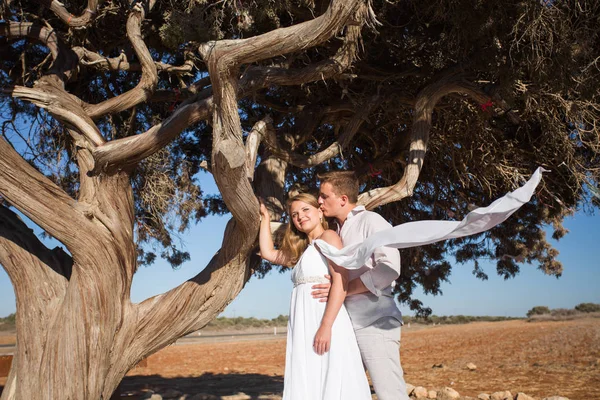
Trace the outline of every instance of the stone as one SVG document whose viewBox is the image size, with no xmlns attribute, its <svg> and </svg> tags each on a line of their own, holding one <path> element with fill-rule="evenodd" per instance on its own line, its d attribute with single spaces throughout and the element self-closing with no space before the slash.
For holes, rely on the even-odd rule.
<svg viewBox="0 0 600 400">
<path fill-rule="evenodd" d="M 428 398 L 431 399 L 437 399 L 437 392 L 434 390 L 429 390 L 428 393 Z"/>
<path fill-rule="evenodd" d="M 527 395 L 527 394 L 520 392 L 516 394 L 515 400 L 536 400 L 532 397 Z"/>
<path fill-rule="evenodd" d="M 409 395 L 410 396 L 413 392 L 415 388 L 415 386 L 411 384 L 407 383 L 406 386 L 407 395 Z"/>
<path fill-rule="evenodd" d="M 491 397 L 490 395 L 490 400 L 513 400 L 513 397 L 510 391 L 503 391 L 502 392 L 498 392 L 492 393 Z"/>
<path fill-rule="evenodd" d="M 423 399 L 427 398 L 428 394 L 428 392 L 426 388 L 420 386 L 416 386 L 418 387 L 415 387 L 412 393 L 412 396 L 418 399 Z"/>
<path fill-rule="evenodd" d="M 163 398 L 161 395 L 153 393 L 149 393 L 142 399 L 149 400 L 163 400 Z"/>
<path fill-rule="evenodd" d="M 466 367 L 468 370 L 473 371 L 477 369 L 477 366 L 475 364 L 471 363 L 468 363 L 467 362 Z"/>
<path fill-rule="evenodd" d="M 553 396 L 545 398 L 542 400 L 569 400 L 568 398 L 560 396 Z"/>
<path fill-rule="evenodd" d="M 453 400 L 458 399 L 460 398 L 460 394 L 455 390 L 449 387 L 444 387 L 444 388 L 440 390 L 437 394 L 437 399 L 440 400 Z"/>
<path fill-rule="evenodd" d="M 240 392 L 234 395 L 222 396 L 221 395 L 221 400 L 249 400 L 253 399 L 248 395 L 242 392 Z"/>
<path fill-rule="evenodd" d="M 488 394 L 482 393 L 477 396 L 477 399 L 480 400 L 490 400 L 490 396 Z"/>
<path fill-rule="evenodd" d="M 431 367 L 434 369 L 437 368 L 444 369 L 446 368 L 444 364 L 442 363 L 437 363 L 439 364 L 435 364 Z"/>
</svg>

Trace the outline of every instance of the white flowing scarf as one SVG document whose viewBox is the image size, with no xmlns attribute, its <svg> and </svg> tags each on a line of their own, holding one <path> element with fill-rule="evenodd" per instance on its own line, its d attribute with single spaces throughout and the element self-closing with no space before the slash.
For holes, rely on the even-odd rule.
<svg viewBox="0 0 600 400">
<path fill-rule="evenodd" d="M 524 204 L 530 200 L 542 177 L 542 172 L 548 172 L 540 166 L 528 181 L 521 187 L 496 200 L 487 207 L 478 208 L 472 211 L 461 221 L 450 221 L 428 220 L 409 222 L 372 234 L 362 242 L 339 249 L 332 246 L 320 239 L 314 240 L 323 255 L 338 265 L 348 269 L 357 269 L 362 267 L 371 256 L 376 248 L 384 246 L 401 249 L 425 245 L 448 239 L 463 237 L 483 232 L 490 229 L 504 221 Z"/>
</svg>

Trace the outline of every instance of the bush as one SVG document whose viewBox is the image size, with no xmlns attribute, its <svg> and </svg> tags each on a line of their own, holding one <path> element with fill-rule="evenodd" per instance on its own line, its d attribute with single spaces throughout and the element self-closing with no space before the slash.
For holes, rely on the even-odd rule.
<svg viewBox="0 0 600 400">
<path fill-rule="evenodd" d="M 585 313 L 598 312 L 600 312 L 600 304 L 590 303 L 581 303 L 576 306 L 575 305 L 575 310 Z"/>
<path fill-rule="evenodd" d="M 527 312 L 527 317 L 531 317 L 535 315 L 538 315 L 551 314 L 551 310 L 546 306 L 535 306 Z"/>
<path fill-rule="evenodd" d="M 13 313 L 4 318 L 0 318 L 0 331 L 11 331 L 15 329 L 16 319 L 16 315 Z"/>
</svg>

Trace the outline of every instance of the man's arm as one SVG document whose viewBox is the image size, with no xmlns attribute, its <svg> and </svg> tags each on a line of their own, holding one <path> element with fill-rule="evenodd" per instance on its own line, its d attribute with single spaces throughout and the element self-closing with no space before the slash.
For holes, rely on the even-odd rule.
<svg viewBox="0 0 600 400">
<path fill-rule="evenodd" d="M 384 289 L 391 285 L 400 275 L 400 256 L 397 249 L 386 247 L 381 247 L 376 249 L 373 255 L 373 261 L 374 267 L 361 275 L 357 278 L 349 282 L 348 291 L 348 295 L 362 293 L 368 291 L 379 297 Z"/>
</svg>

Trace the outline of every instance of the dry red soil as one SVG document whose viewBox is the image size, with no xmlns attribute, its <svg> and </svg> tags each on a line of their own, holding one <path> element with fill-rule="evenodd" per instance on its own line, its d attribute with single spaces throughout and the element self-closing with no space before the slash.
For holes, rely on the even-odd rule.
<svg viewBox="0 0 600 400">
<path fill-rule="evenodd" d="M 572 321 L 538 322 L 514 321 L 431 327 L 426 329 L 403 328 L 401 356 L 407 382 L 430 389 L 451 386 L 464 397 L 504 390 L 526 393 L 537 398 L 561 395 L 573 400 L 600 399 L 600 319 L 581 319 Z M 243 392 L 255 398 L 261 395 L 277 394 L 282 392 L 285 354 L 285 338 L 271 340 L 185 344 L 173 345 L 149 357 L 145 366 L 137 367 L 128 374 L 121 386 L 121 398 L 139 398 L 142 391 L 152 390 L 164 393 L 169 388 L 180 394 L 203 393 L 220 396 Z M 465 368 L 467 363 L 473 363 L 478 367 L 474 372 Z M 443 368 L 432 367 L 443 363 Z M 0 386 L 6 380 L 0 378 Z"/>
<path fill-rule="evenodd" d="M 451 386 L 462 395 L 475 397 L 480 393 L 508 390 L 515 394 L 520 391 L 538 398 L 559 395 L 572 399 L 600 399 L 600 319 L 581 319 L 569 321 L 528 322 L 522 321 L 495 322 L 433 327 L 419 330 L 403 328 L 401 356 L 407 382 L 430 389 Z M 170 385 L 183 393 L 233 394 L 242 391 L 253 396 L 281 392 L 285 355 L 285 339 L 274 340 L 224 343 L 175 345 L 165 349 L 150 357 L 146 367 L 138 367 L 129 373 L 122 386 L 123 393 L 143 388 L 164 388 Z M 467 363 L 473 363 L 478 367 L 474 372 L 465 368 Z M 443 364 L 443 368 L 432 368 L 437 364 Z"/>
</svg>

